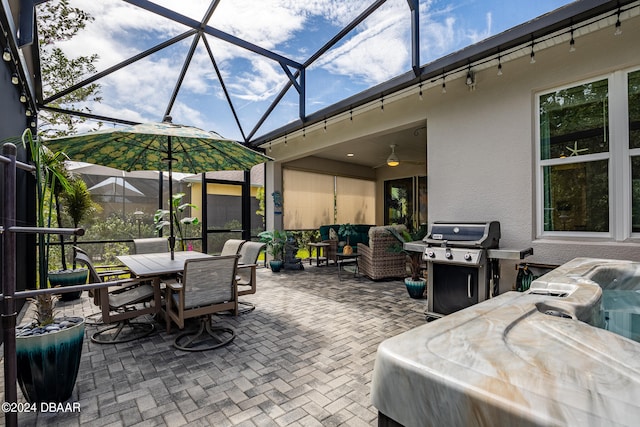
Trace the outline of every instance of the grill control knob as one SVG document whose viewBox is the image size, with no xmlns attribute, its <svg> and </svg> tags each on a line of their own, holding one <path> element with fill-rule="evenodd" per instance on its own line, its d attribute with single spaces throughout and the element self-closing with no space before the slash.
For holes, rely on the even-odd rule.
<svg viewBox="0 0 640 427">
<path fill-rule="evenodd" d="M 447 248 L 445 252 L 445 258 L 448 259 L 452 259 L 453 257 L 453 255 L 450 249 Z"/>
<path fill-rule="evenodd" d="M 472 255 L 471 253 L 467 253 L 464 255 L 464 259 L 467 261 L 471 261 L 472 259 Z"/>
<path fill-rule="evenodd" d="M 429 258 L 435 258 L 435 252 L 432 250 L 428 250 L 427 249 L 426 254 Z"/>
</svg>

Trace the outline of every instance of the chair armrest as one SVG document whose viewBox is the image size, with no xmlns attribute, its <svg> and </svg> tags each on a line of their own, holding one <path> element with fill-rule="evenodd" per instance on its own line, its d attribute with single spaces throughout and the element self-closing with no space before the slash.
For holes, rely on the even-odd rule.
<svg viewBox="0 0 640 427">
<path fill-rule="evenodd" d="M 238 264 L 237 267 L 239 269 L 253 268 L 257 268 L 258 264 L 252 263 L 254 264 Z"/>
<path fill-rule="evenodd" d="M 368 258 L 372 258 L 372 254 L 373 252 L 371 248 L 367 245 L 362 243 L 358 243 L 357 246 L 357 251 L 360 255 Z"/>
<path fill-rule="evenodd" d="M 167 288 L 168 288 L 174 291 L 180 291 L 184 288 L 183 287 L 182 283 L 177 283 L 166 283 Z"/>
</svg>

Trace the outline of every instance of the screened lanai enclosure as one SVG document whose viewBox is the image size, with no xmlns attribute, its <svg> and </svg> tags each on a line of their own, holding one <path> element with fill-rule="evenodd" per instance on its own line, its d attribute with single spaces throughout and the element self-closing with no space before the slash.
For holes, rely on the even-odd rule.
<svg viewBox="0 0 640 427">
<path fill-rule="evenodd" d="M 156 226 L 158 209 L 166 209 L 169 196 L 167 173 L 151 172 L 121 172 L 111 168 L 68 161 L 67 168 L 86 182 L 92 200 L 96 205 L 95 213 L 83 224 L 86 233 L 78 239 L 78 244 L 96 259 L 108 263 L 115 263 L 115 256 L 133 252 L 132 239 L 168 235 L 168 226 L 159 230 Z M 255 238 L 259 232 L 264 230 L 264 214 L 260 211 L 264 190 L 264 165 L 257 165 L 249 173 L 230 171 L 211 172 L 204 176 L 204 186 L 202 174 L 175 174 L 173 185 L 173 194 L 182 194 L 179 205 L 190 205 L 175 213 L 179 220 L 186 218 L 197 218 L 197 225 L 187 224 L 184 228 L 186 248 L 215 254 L 219 253 L 225 241 L 231 238 L 242 239 Z M 247 192 L 249 205 L 245 206 L 243 192 Z M 161 206 L 159 200 L 165 201 Z"/>
</svg>

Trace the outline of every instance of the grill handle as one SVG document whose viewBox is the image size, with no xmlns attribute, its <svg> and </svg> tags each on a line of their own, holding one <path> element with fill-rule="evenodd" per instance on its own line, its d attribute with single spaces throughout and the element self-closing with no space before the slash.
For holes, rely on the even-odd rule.
<svg viewBox="0 0 640 427">
<path fill-rule="evenodd" d="M 468 299 L 471 299 L 472 297 L 471 293 L 472 289 L 471 290 L 472 282 L 472 275 L 470 274 L 468 274 L 468 282 L 467 293 Z"/>
</svg>

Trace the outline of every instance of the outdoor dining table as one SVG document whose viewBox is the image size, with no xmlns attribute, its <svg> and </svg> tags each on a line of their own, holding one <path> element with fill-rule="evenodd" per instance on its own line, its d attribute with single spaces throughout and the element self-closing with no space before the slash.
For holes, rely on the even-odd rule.
<svg viewBox="0 0 640 427">
<path fill-rule="evenodd" d="M 184 271 L 185 260 L 213 257 L 210 255 L 195 251 L 178 251 L 174 253 L 174 259 L 171 259 L 171 252 L 125 255 L 117 256 L 117 258 L 123 265 L 127 266 L 134 275 L 138 277 L 143 277 L 165 275 L 175 274 Z"/>
</svg>

